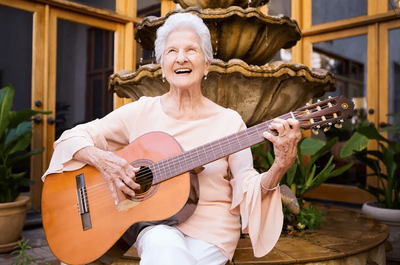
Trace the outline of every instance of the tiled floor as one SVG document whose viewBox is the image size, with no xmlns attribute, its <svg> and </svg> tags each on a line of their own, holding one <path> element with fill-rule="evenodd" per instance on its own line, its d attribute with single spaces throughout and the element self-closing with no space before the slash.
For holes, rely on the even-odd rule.
<svg viewBox="0 0 400 265">
<path fill-rule="evenodd" d="M 59 265 L 60 263 L 53 254 L 48 246 L 43 229 L 40 227 L 36 228 L 32 228 L 28 230 L 24 230 L 22 233 L 23 238 L 29 239 L 27 246 L 28 245 L 32 247 L 32 250 L 27 250 L 26 253 L 37 261 L 35 264 L 42 265 Z M 15 261 L 18 255 L 18 254 L 11 255 L 8 253 L 0 254 L 0 265 L 11 265 L 13 261 Z"/>
</svg>

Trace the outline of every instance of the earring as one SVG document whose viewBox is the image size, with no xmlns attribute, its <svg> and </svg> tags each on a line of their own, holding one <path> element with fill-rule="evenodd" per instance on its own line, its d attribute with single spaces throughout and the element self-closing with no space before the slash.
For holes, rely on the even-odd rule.
<svg viewBox="0 0 400 265">
<path fill-rule="evenodd" d="M 162 82 L 165 83 L 165 77 L 163 75 L 162 80 Z"/>
<path fill-rule="evenodd" d="M 208 79 L 207 78 L 207 76 L 204 76 L 204 80 Z"/>
</svg>

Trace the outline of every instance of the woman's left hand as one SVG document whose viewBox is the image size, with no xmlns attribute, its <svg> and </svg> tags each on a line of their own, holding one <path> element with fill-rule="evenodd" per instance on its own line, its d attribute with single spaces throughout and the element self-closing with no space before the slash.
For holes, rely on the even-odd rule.
<svg viewBox="0 0 400 265">
<path fill-rule="evenodd" d="M 300 126 L 299 122 L 295 119 L 290 118 L 286 120 L 280 119 L 274 119 L 269 128 L 272 131 L 276 131 L 279 135 L 275 136 L 266 131 L 262 135 L 274 145 L 275 161 L 281 167 L 286 171 L 292 166 L 296 158 L 297 154 L 297 144 L 301 137 Z"/>
</svg>

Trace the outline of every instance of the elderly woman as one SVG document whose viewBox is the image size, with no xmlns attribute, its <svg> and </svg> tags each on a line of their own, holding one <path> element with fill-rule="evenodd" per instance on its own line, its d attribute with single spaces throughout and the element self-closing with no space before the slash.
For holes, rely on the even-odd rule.
<svg viewBox="0 0 400 265">
<path fill-rule="evenodd" d="M 158 29 L 155 49 L 157 60 L 161 65 L 163 76 L 170 85 L 170 91 L 164 95 L 152 98 L 143 97 L 114 111 L 105 117 L 67 131 L 55 143 L 55 151 L 49 168 L 45 175 L 79 168 L 85 164 L 93 165 L 100 171 L 108 184 L 116 204 L 118 203 L 117 190 L 134 197 L 134 190 L 139 188 L 135 176 L 139 169 L 133 167 L 125 160 L 109 151 L 128 144 L 143 134 L 153 131 L 163 131 L 174 137 L 185 151 L 245 129 L 245 124 L 237 112 L 221 107 L 203 96 L 201 90 L 202 79 L 207 76 L 212 58 L 212 49 L 209 30 L 198 16 L 187 14 L 177 14 L 172 16 Z M 240 214 L 243 232 L 250 234 L 255 256 L 263 256 L 273 248 L 279 238 L 283 221 L 279 185 L 280 180 L 295 160 L 297 143 L 300 138 L 299 123 L 293 119 L 284 120 L 276 119 L 269 128 L 277 132 L 277 137 L 265 131 L 262 135 L 274 144 L 275 162 L 268 172 L 260 174 L 253 168 L 251 150 L 248 148 L 203 166 L 204 170 L 198 174 L 200 190 L 198 206 L 188 220 L 174 227 L 164 225 L 148 226 L 141 231 L 135 244 L 141 259 L 141 264 L 223 264 L 232 259 L 240 234 Z M 232 180 L 228 181 L 228 169 L 232 175 Z"/>
</svg>

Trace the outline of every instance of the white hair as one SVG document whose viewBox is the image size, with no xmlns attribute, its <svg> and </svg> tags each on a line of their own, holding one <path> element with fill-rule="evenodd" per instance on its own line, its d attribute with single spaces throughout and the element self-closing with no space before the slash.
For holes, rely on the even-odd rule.
<svg viewBox="0 0 400 265">
<path fill-rule="evenodd" d="M 204 23 L 202 19 L 197 16 L 193 14 L 187 13 L 178 13 L 170 16 L 162 26 L 158 28 L 156 36 L 155 45 L 155 51 L 156 59 L 158 63 L 162 63 L 165 46 L 165 42 L 170 33 L 175 30 L 184 29 L 189 29 L 194 30 L 199 37 L 200 41 L 200 46 L 202 50 L 205 57 L 205 61 L 211 61 L 213 58 L 212 48 L 210 35 L 210 31 Z"/>
</svg>

